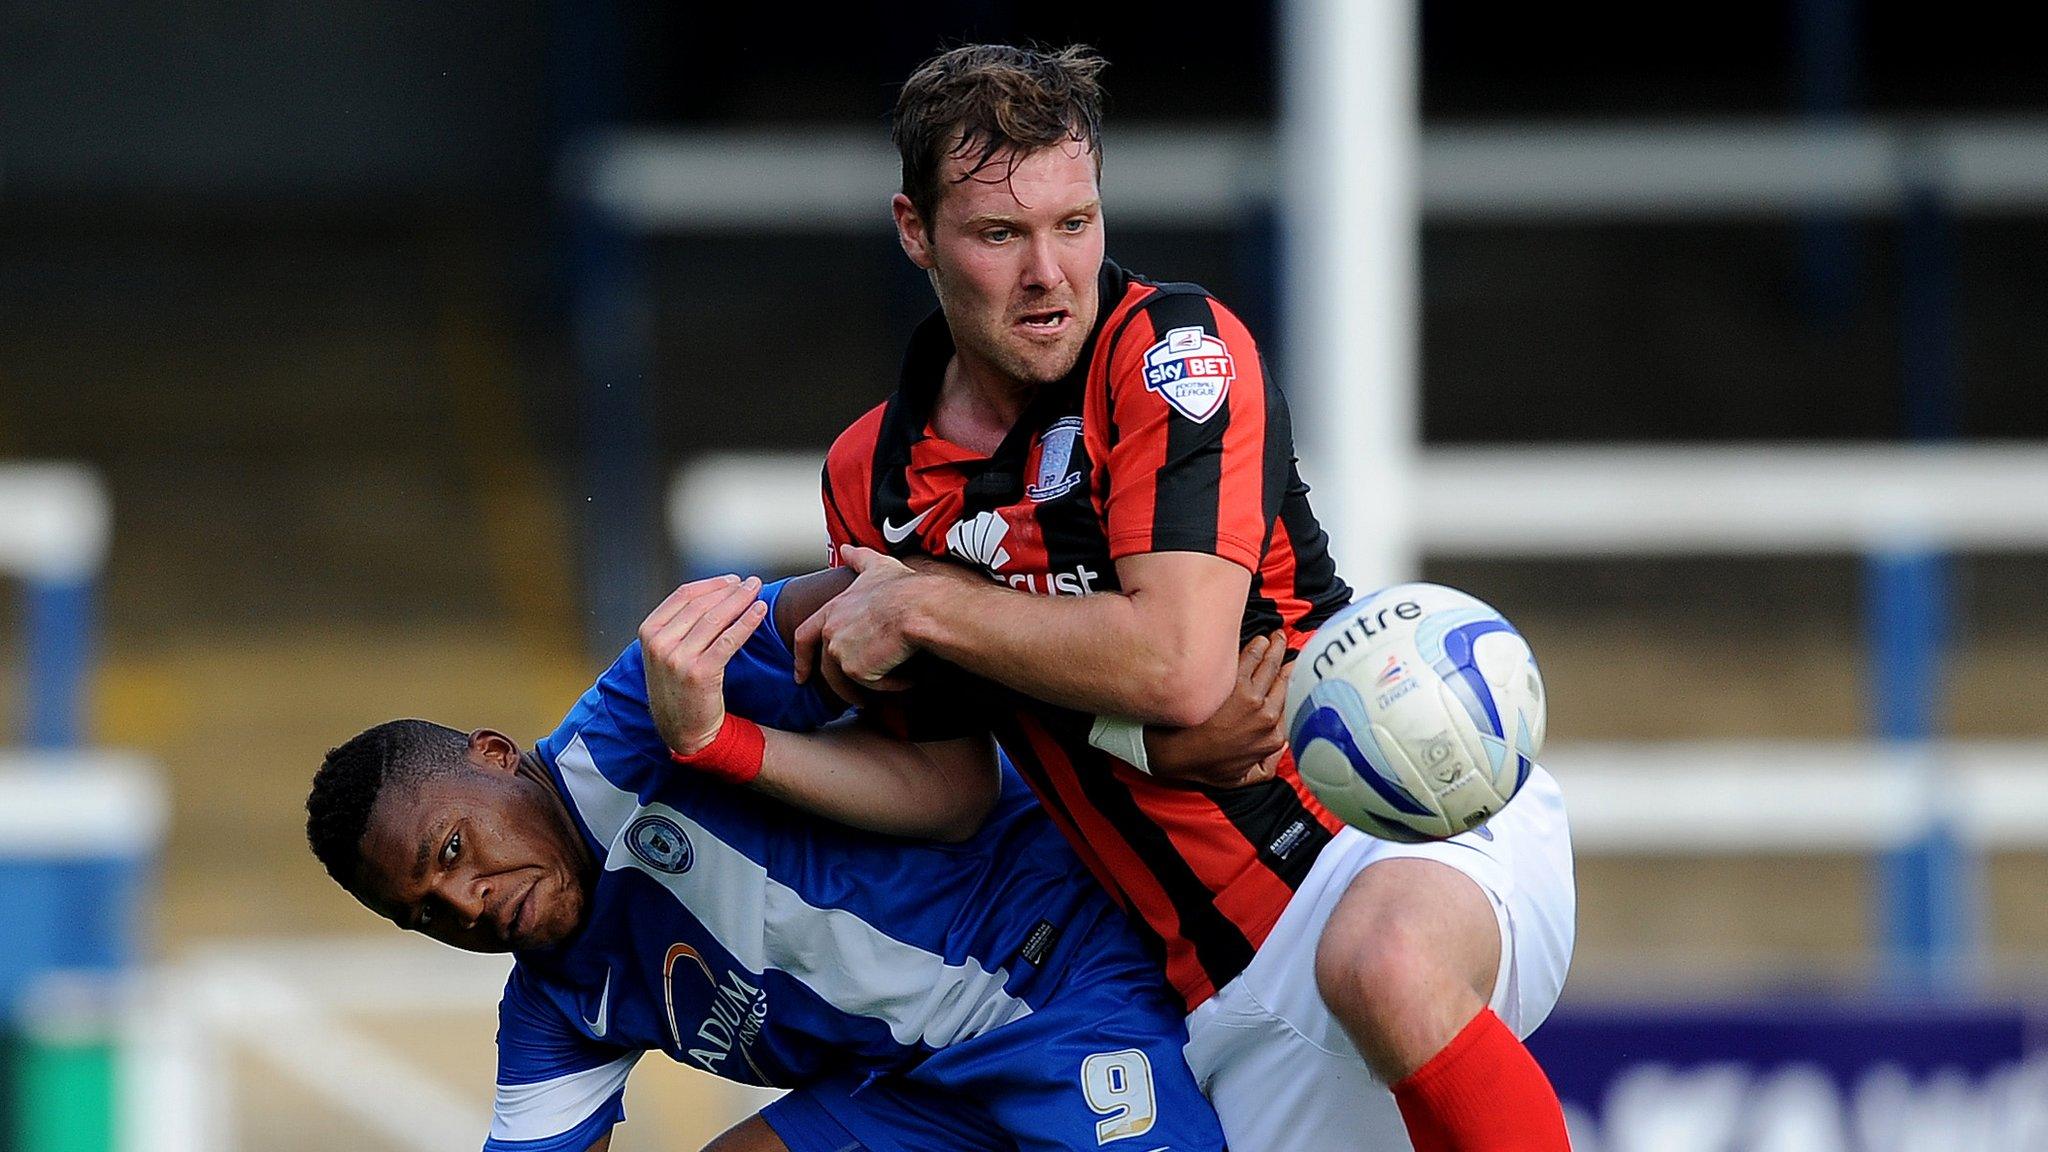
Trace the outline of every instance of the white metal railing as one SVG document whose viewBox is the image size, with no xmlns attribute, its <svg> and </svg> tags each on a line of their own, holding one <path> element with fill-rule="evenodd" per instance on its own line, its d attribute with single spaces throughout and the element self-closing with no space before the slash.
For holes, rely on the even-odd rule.
<svg viewBox="0 0 2048 1152">
<path fill-rule="evenodd" d="M 1881 446 L 1825 445 L 1437 448 L 1421 452 L 1415 485 L 1416 529 L 1425 554 L 1449 556 L 1854 553 L 1885 547 L 2048 550 L 2048 444 L 2015 442 L 2007 444 Z M 670 534 L 689 565 L 701 558 L 795 567 L 821 563 L 826 540 L 819 500 L 819 454 L 737 453 L 707 456 L 681 470 L 671 482 L 667 511 Z"/>
<path fill-rule="evenodd" d="M 2016 443 L 1990 446 L 1755 445 L 1703 447 L 1429 449 L 1419 457 L 1415 522 L 1425 554 L 1473 556 L 1845 552 L 1933 549 L 2048 549 L 2048 444 Z M 1881 851 L 1910 843 L 1938 822 L 1979 846 L 2048 845 L 2048 743 L 1840 743 L 1788 741 L 1564 745 L 1542 757 L 1569 790 L 1576 844 L 1588 852 Z M 691 572 L 753 565 L 769 571 L 796 571 L 825 562 L 817 455 L 777 453 L 708 456 L 676 474 L 668 500 L 670 533 Z"/>
<path fill-rule="evenodd" d="M 0 748 L 0 860 L 31 859 L 42 861 L 152 857 L 161 844 L 169 824 L 169 792 L 155 764 L 141 754 L 107 749 L 52 750 Z"/>
<path fill-rule="evenodd" d="M 351 1022 L 349 1016 L 367 1012 L 408 1016 L 487 1011 L 497 1003 L 510 958 L 457 952 L 416 937 L 393 936 L 367 941 L 218 943 L 142 974 L 130 989 L 121 1042 L 119 1147 L 125 1152 L 238 1152 L 236 1056 L 252 1054 L 393 1148 L 422 1152 L 480 1146 L 490 1123 L 489 1090 L 478 1084 L 463 1092 L 406 1052 Z"/>
<path fill-rule="evenodd" d="M 1417 479 L 1418 532 L 1425 551 L 1443 555 L 1503 555 L 1860 553 L 1885 548 L 2048 550 L 2048 443 L 2013 442 L 2004 444 L 1659 446 L 1434 449 L 1423 452 Z"/>
<path fill-rule="evenodd" d="M 1566 790 L 1575 847 L 1583 852 L 1687 855 L 1757 853 L 1877 853 L 1909 846 L 1939 820 L 1967 843 L 1982 849 L 2048 848 L 2048 742 L 1940 742 L 1912 745 L 1872 742 L 1768 741 L 1698 741 L 1560 745 L 1541 757 Z"/>
<path fill-rule="evenodd" d="M 1766 216 L 1813 209 L 1876 212 L 1895 210 L 1914 194 L 1938 194 L 1949 208 L 1969 213 L 2032 212 L 2048 206 L 2048 120 L 2015 118 L 1817 125 L 1794 121 L 1597 124 L 1527 123 L 1433 128 L 1422 133 L 1418 191 L 1425 214 L 1447 220 L 1599 220 Z M 571 193 L 642 231 L 747 229 L 886 230 L 887 203 L 899 180 L 898 161 L 885 136 L 872 130 L 821 129 L 780 132 L 621 132 L 597 138 L 570 169 Z M 1252 125 L 1227 124 L 1197 129 L 1112 129 L 1105 139 L 1104 197 L 1114 223 L 1150 226 L 1212 225 L 1240 219 L 1246 208 L 1272 199 L 1280 175 L 1271 131 Z"/>
<path fill-rule="evenodd" d="M 488 1077 L 451 1074 L 444 1045 L 423 1052 L 416 1036 L 423 1022 L 437 1036 L 469 1040 L 478 1068 L 490 1067 L 492 1018 L 511 964 L 510 957 L 462 953 L 417 936 L 388 932 L 369 938 L 214 941 L 142 974 L 126 988 L 120 1051 L 118 1147 L 124 1152 L 253 1152 L 246 1122 L 274 1104 L 248 1098 L 250 1059 L 280 1075 L 385 1147 L 411 1152 L 477 1148 L 491 1125 L 491 1090 Z M 679 1093 L 672 1108 L 711 1133 L 753 1112 L 781 1092 L 722 1082 L 692 1071 L 669 1090 Z M 395 1019 L 414 1025 L 412 1037 L 384 1026 Z"/>
</svg>

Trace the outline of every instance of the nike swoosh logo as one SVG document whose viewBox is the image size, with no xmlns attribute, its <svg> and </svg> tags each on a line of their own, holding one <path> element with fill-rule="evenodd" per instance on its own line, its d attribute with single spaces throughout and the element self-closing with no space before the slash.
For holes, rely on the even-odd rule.
<svg viewBox="0 0 2048 1152">
<path fill-rule="evenodd" d="M 927 508 L 901 525 L 894 525 L 885 517 L 881 526 L 882 533 L 886 541 L 892 545 L 900 543 L 912 533 L 930 513 L 933 509 Z"/>
<path fill-rule="evenodd" d="M 596 1018 L 592 1020 L 587 1018 L 583 1021 L 590 1027 L 597 1038 L 604 1038 L 608 1029 L 608 1006 L 611 972 L 608 968 Z"/>
</svg>

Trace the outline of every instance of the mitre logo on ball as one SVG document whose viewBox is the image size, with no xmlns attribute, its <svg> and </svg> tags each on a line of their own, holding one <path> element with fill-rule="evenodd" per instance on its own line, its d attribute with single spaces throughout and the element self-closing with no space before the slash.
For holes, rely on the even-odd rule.
<svg viewBox="0 0 2048 1152">
<path fill-rule="evenodd" d="M 1168 330 L 1165 337 L 1147 349 L 1144 356 L 1146 388 L 1159 393 L 1180 413 L 1196 423 L 1203 423 L 1221 409 L 1234 375 L 1234 362 L 1226 345 L 1197 325 Z"/>
<path fill-rule="evenodd" d="M 1475 830 L 1510 801 L 1534 769 L 1545 728 L 1544 691 L 1531 650 L 1513 626 L 1489 605 L 1461 591 L 1433 584 L 1412 583 L 1381 590 L 1336 613 L 1304 643 L 1289 682 L 1286 728 L 1298 771 L 1309 788 L 1334 814 L 1374 836 L 1405 842 L 1444 838 Z"/>
</svg>

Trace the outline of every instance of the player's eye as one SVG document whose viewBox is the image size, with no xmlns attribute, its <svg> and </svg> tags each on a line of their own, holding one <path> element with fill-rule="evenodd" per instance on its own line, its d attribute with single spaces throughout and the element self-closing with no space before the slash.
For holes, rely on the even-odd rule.
<svg viewBox="0 0 2048 1152">
<path fill-rule="evenodd" d="M 441 853 L 441 862 L 443 867 L 451 865 L 459 854 L 461 846 L 461 834 L 458 830 L 450 836 Z"/>
<path fill-rule="evenodd" d="M 418 931 L 424 931 L 432 924 L 431 906 L 423 903 L 416 914 L 413 921 L 413 928 Z"/>
<path fill-rule="evenodd" d="M 1069 233 L 1080 233 L 1086 228 L 1088 221 L 1083 217 L 1075 217 L 1062 223 L 1062 229 Z"/>
<path fill-rule="evenodd" d="M 1011 229 L 1003 228 L 992 228 L 983 233 L 984 239 L 992 243 L 1004 243 L 1015 235 Z"/>
</svg>

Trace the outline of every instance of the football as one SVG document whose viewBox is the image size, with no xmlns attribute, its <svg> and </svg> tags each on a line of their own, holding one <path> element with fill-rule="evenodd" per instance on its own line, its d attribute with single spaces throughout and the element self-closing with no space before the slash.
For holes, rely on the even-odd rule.
<svg viewBox="0 0 2048 1152">
<path fill-rule="evenodd" d="M 1375 592 L 1330 618 L 1302 647 L 1291 671 L 1286 716 L 1288 739 L 1300 773 L 1315 795 L 1337 816 L 1377 837 L 1409 843 L 1444 838 L 1478 827 L 1508 802 L 1526 779 L 1544 740 L 1546 696 L 1531 649 L 1508 621 L 1485 603 L 1457 589 L 1426 583 L 1406 583 Z"/>
</svg>

